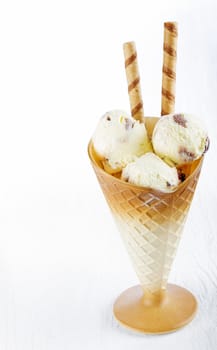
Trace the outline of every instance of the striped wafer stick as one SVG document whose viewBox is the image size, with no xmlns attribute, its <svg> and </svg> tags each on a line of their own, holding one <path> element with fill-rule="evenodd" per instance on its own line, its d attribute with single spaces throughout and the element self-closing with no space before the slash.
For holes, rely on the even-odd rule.
<svg viewBox="0 0 217 350">
<path fill-rule="evenodd" d="M 164 42 L 163 51 L 164 49 L 163 60 L 162 93 L 161 115 L 165 115 L 167 114 L 174 113 L 175 105 L 175 95 L 176 73 L 176 69 L 177 49 L 177 45 L 178 27 L 176 22 L 164 22 Z"/>
<path fill-rule="evenodd" d="M 125 59 L 125 66 L 126 74 L 128 85 L 128 90 L 130 102 L 132 116 L 137 120 L 143 122 L 144 113 L 143 110 L 143 105 L 141 93 L 140 83 L 140 79 L 137 60 L 137 54 L 135 44 L 134 42 L 126 42 L 128 43 L 124 43 L 123 47 Z"/>
</svg>

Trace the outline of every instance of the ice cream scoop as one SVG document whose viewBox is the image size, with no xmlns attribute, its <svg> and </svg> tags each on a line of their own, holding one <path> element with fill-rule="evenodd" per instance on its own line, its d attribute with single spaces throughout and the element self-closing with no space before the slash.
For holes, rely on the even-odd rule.
<svg viewBox="0 0 217 350">
<path fill-rule="evenodd" d="M 115 173 L 120 171 L 130 162 L 134 161 L 137 157 L 151 150 L 151 146 L 147 134 L 147 132 L 144 124 L 134 119 L 125 112 L 121 110 L 112 110 L 103 115 L 98 124 L 92 138 L 94 149 L 98 156 L 102 161 L 105 170 L 110 173 Z"/>
<path fill-rule="evenodd" d="M 162 191 L 163 192 L 172 192 L 178 185 L 180 181 L 176 167 L 171 167 L 167 164 L 159 157 L 153 153 L 149 152 L 144 155 L 138 158 L 133 162 L 129 164 L 123 169 L 122 174 L 122 179 L 136 185 L 150 188 Z"/>
<path fill-rule="evenodd" d="M 155 153 L 166 161 L 170 164 L 179 165 L 194 161 L 199 158 L 205 153 L 208 148 L 209 142 L 208 136 L 206 131 L 199 119 L 191 115 L 187 114 L 170 114 L 159 119 L 155 126 L 152 137 L 152 142 Z"/>
</svg>

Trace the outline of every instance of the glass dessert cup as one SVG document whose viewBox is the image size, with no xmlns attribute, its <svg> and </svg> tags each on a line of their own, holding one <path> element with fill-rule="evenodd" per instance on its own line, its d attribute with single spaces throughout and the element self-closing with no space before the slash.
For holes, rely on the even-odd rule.
<svg viewBox="0 0 217 350">
<path fill-rule="evenodd" d="M 167 283 L 168 278 L 191 203 L 200 173 L 203 157 L 187 165 L 182 169 L 186 175 L 186 180 L 180 184 L 173 193 L 165 193 L 147 188 L 137 186 L 121 180 L 118 176 L 113 176 L 105 172 L 102 167 L 101 162 L 94 151 L 91 141 L 88 147 L 89 157 L 103 192 L 120 232 L 136 273 L 141 284 L 128 289 L 115 300 L 113 311 L 118 322 L 124 326 L 143 333 L 158 334 L 172 332 L 188 324 L 193 318 L 197 309 L 197 302 L 194 296 L 187 290 L 179 286 Z M 146 126 L 150 137 L 157 118 L 146 118 Z"/>
</svg>

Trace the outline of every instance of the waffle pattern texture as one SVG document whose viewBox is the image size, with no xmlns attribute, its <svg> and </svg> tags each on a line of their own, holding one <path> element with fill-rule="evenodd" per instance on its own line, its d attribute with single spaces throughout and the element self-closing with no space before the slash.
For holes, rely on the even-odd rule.
<svg viewBox="0 0 217 350">
<path fill-rule="evenodd" d="M 178 245 L 198 180 L 202 163 L 202 158 L 191 174 L 178 188 L 174 193 L 164 193 L 149 189 L 138 187 L 118 179 L 106 173 L 94 161 L 92 164 L 101 187 L 122 236 L 125 245 L 133 264 L 135 270 L 142 286 L 147 291 L 153 293 L 161 289 L 166 287 L 167 282 L 172 263 L 177 250 Z"/>
</svg>

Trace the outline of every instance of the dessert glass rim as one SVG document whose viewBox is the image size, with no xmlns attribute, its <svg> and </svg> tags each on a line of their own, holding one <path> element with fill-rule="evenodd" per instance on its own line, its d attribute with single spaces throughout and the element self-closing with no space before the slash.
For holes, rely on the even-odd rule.
<svg viewBox="0 0 217 350">
<path fill-rule="evenodd" d="M 169 196 L 174 193 L 181 189 L 185 186 L 187 182 L 189 182 L 194 175 L 197 170 L 201 167 L 203 160 L 204 155 L 203 155 L 199 158 L 189 163 L 189 165 L 195 164 L 195 167 L 191 174 L 173 190 L 169 192 L 165 192 L 155 189 L 149 187 L 139 186 L 121 179 L 121 178 L 116 177 L 113 175 L 106 172 L 97 162 L 93 154 L 94 150 L 93 143 L 91 139 L 88 144 L 88 153 L 90 160 L 94 166 L 96 166 L 103 175 L 104 176 L 106 176 L 112 180 L 116 181 L 132 189 L 132 187 L 138 190 L 143 191 L 147 191 L 154 194 L 158 194 L 162 195 Z"/>
</svg>

